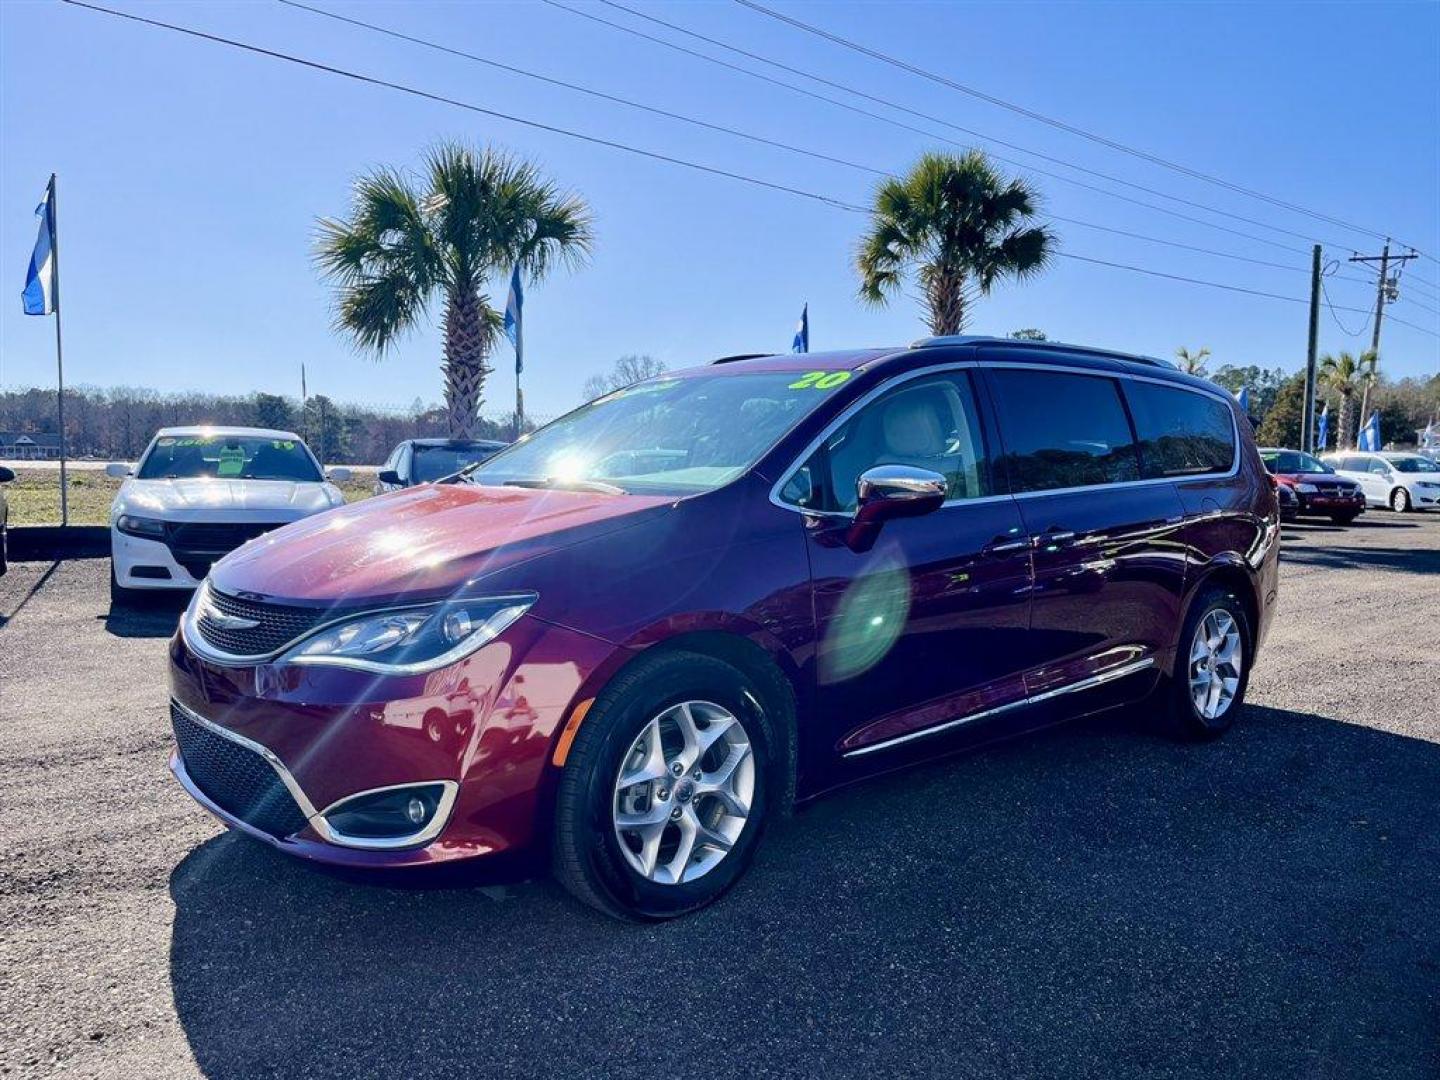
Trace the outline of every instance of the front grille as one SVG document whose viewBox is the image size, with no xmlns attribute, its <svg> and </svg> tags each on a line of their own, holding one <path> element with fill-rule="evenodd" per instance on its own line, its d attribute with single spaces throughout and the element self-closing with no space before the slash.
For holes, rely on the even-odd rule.
<svg viewBox="0 0 1440 1080">
<path fill-rule="evenodd" d="M 202 579 L 208 574 L 213 563 L 246 542 L 288 522 L 245 522 L 231 523 L 175 522 L 167 525 L 165 542 L 173 557 L 195 578 Z"/>
<path fill-rule="evenodd" d="M 1358 489 L 1354 485 L 1332 482 L 1315 482 L 1318 494 L 1329 496 L 1350 496 Z"/>
<path fill-rule="evenodd" d="M 197 622 L 201 637 L 212 647 L 237 656 L 254 656 L 268 654 L 296 639 L 333 615 L 330 609 L 300 607 L 250 601 L 227 595 L 211 588 L 209 594 L 210 605 L 203 608 Z M 257 625 L 252 628 L 228 629 L 216 625 L 210 606 L 223 614 L 254 621 Z"/>
<path fill-rule="evenodd" d="M 276 837 L 288 837 L 306 827 L 307 819 L 273 768 L 257 753 L 217 734 L 197 722 L 172 700 L 170 710 L 173 729 L 186 772 L 197 787 L 219 807 L 240 820 Z"/>
</svg>

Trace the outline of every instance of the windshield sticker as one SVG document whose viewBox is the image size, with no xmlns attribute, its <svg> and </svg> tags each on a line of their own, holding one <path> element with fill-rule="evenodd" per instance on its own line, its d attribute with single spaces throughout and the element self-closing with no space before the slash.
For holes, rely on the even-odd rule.
<svg viewBox="0 0 1440 1080">
<path fill-rule="evenodd" d="M 848 381 L 852 374 L 848 369 L 838 371 L 813 371 L 805 373 L 800 379 L 788 385 L 788 389 L 794 390 L 805 389 L 828 390 L 839 386 Z"/>
<path fill-rule="evenodd" d="M 244 450 L 239 447 L 227 446 L 220 449 L 217 471 L 217 476 L 238 476 L 242 472 L 246 459 Z"/>
<path fill-rule="evenodd" d="M 295 449 L 295 442 L 287 440 L 272 440 L 272 448 L 289 451 Z"/>
</svg>

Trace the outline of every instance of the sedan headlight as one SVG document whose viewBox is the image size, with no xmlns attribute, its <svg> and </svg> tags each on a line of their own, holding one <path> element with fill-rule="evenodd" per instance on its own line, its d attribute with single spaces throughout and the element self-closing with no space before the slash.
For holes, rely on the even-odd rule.
<svg viewBox="0 0 1440 1080">
<path fill-rule="evenodd" d="M 1316 493 L 1318 489 L 1316 485 L 1308 483 L 1296 483 L 1293 488 L 1299 493 L 1312 494 Z"/>
<path fill-rule="evenodd" d="M 128 514 L 122 514 L 115 520 L 115 525 L 121 532 L 126 534 L 149 539 L 164 539 L 166 532 L 166 523 L 160 520 Z"/>
<path fill-rule="evenodd" d="M 335 666 L 386 674 L 404 675 L 425 673 L 451 664 L 489 643 L 527 611 L 538 597 L 532 593 L 468 600 L 459 600 L 367 613 L 337 622 L 302 640 L 278 659 L 282 663 Z"/>
</svg>

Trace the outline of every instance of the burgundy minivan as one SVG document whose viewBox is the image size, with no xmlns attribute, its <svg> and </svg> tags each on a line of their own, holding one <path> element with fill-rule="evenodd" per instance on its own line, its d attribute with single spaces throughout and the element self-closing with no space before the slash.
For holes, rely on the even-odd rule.
<svg viewBox="0 0 1440 1080">
<path fill-rule="evenodd" d="M 770 817 L 854 779 L 1105 708 L 1144 701 L 1147 715 L 1194 739 L 1215 736 L 1233 723 L 1276 601 L 1277 499 L 1231 395 L 1157 361 L 1056 344 L 951 336 L 902 349 L 736 358 L 638 383 L 579 408 L 448 483 L 418 486 L 310 518 L 262 536 L 216 564 L 171 643 L 172 770 L 191 795 L 228 825 L 304 858 L 355 867 L 406 868 L 539 853 L 577 897 L 613 915 L 675 917 L 717 897 L 745 871 Z"/>
</svg>

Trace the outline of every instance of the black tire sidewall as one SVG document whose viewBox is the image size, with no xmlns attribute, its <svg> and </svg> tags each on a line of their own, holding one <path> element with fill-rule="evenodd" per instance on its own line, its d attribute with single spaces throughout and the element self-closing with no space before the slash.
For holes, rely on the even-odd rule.
<svg viewBox="0 0 1440 1080">
<path fill-rule="evenodd" d="M 573 841 L 581 846 L 581 861 L 590 884 L 622 914 L 632 918 L 663 919 L 681 915 L 712 902 L 730 888 L 745 871 L 760 841 L 775 784 L 776 746 L 772 721 L 758 705 L 760 698 L 746 676 L 735 667 L 710 657 L 674 654 L 629 685 L 612 700 L 600 700 L 581 728 L 594 741 L 584 774 L 565 779 L 580 786 L 570 806 L 585 818 L 571 823 Z M 623 758 L 644 726 L 666 708 L 687 700 L 709 700 L 729 710 L 743 723 L 756 764 L 756 788 L 748 820 L 735 846 L 717 866 L 694 882 L 663 886 L 646 880 L 627 862 L 613 828 L 613 786 Z"/>
<path fill-rule="evenodd" d="M 1253 635 L 1244 606 L 1235 594 L 1225 588 L 1206 588 L 1193 602 L 1182 633 L 1173 676 L 1173 711 L 1185 734 L 1193 738 L 1204 739 L 1216 737 L 1229 729 L 1244 705 L 1254 652 Z M 1198 712 L 1191 697 L 1189 682 L 1191 648 L 1198 629 L 1209 613 L 1221 608 L 1233 618 L 1240 632 L 1243 661 L 1238 685 L 1231 705 L 1218 717 L 1208 720 Z"/>
</svg>

